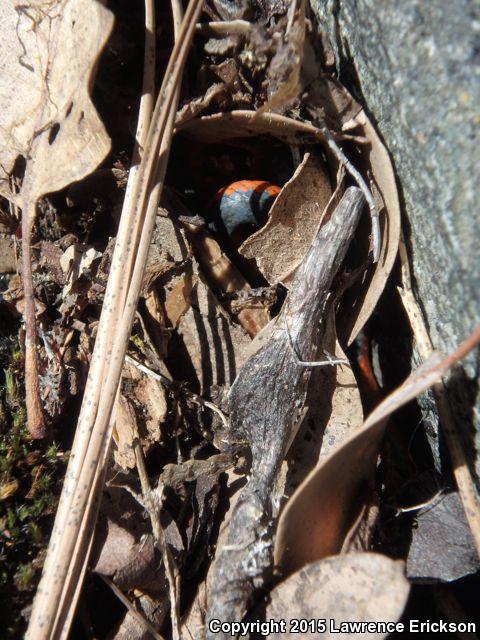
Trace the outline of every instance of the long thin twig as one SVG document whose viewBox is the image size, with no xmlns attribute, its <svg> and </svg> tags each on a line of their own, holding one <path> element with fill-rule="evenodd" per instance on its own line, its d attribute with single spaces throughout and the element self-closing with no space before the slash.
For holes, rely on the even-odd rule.
<svg viewBox="0 0 480 640">
<path fill-rule="evenodd" d="M 480 555 L 480 506 L 477 496 L 473 479 L 469 469 L 467 457 L 455 424 L 444 383 L 440 382 L 431 387 L 436 402 L 442 430 L 452 462 L 454 476 L 467 519 L 478 552 Z M 422 312 L 413 292 L 410 270 L 404 237 L 402 236 L 400 244 L 400 254 L 402 274 L 402 287 L 398 287 L 399 294 L 411 325 L 420 355 L 424 361 L 432 354 L 433 348 L 423 317 Z M 451 357 L 452 365 L 469 352 L 472 347 L 478 340 L 480 332 L 480 327 L 478 327 Z"/>
<path fill-rule="evenodd" d="M 379 258 L 381 249 L 381 240 L 379 218 L 378 210 L 373 196 L 364 178 L 345 155 L 334 139 L 326 124 L 322 122 L 320 128 L 330 149 L 341 163 L 345 166 L 346 171 L 350 174 L 364 194 L 369 207 L 372 227 L 372 244 L 373 262 L 377 262 Z"/>
<path fill-rule="evenodd" d="M 25 393 L 27 416 L 27 424 L 30 435 L 35 439 L 45 438 L 47 434 L 45 419 L 40 394 L 38 359 L 37 349 L 38 339 L 36 324 L 35 301 L 33 283 L 31 245 L 33 221 L 35 217 L 35 204 L 30 205 L 26 204 L 22 217 L 22 276 L 24 295 L 25 347 Z"/>
<path fill-rule="evenodd" d="M 175 561 L 166 540 L 164 531 L 160 519 L 160 508 L 158 492 L 153 492 L 150 483 L 146 469 L 144 456 L 142 448 L 137 438 L 134 444 L 134 450 L 137 468 L 141 484 L 144 503 L 150 517 L 154 539 L 157 547 L 162 555 L 169 589 L 173 640 L 180 640 L 180 631 L 179 598 L 177 592 L 177 582 L 176 578 L 177 572 Z"/>
<path fill-rule="evenodd" d="M 152 635 L 155 640 L 164 640 L 164 637 L 159 633 L 156 630 L 144 616 L 137 611 L 131 602 L 115 584 L 107 577 L 101 574 L 98 574 L 100 577 L 108 586 L 127 609 L 144 628 Z"/>
<path fill-rule="evenodd" d="M 114 406 L 126 347 L 140 289 L 151 236 L 155 221 L 156 207 L 149 198 L 154 185 L 163 183 L 172 131 L 175 107 L 174 101 L 196 22 L 202 7 L 202 0 L 191 0 L 184 19 L 180 35 L 169 62 L 145 142 L 137 183 L 132 191 L 132 201 L 127 222 L 120 225 L 122 232 L 114 251 L 108 285 L 99 326 L 99 334 L 104 336 L 103 342 L 97 338 L 75 439 L 45 565 L 45 573 L 35 600 L 28 633 L 30 638 L 37 640 L 65 637 L 63 631 L 70 606 L 70 596 L 74 593 L 83 570 L 86 550 L 82 540 L 90 539 L 95 518 L 95 505 L 100 486 L 98 470 L 105 460 L 108 451 L 114 419 Z M 162 191 L 159 185 L 157 195 Z"/>
</svg>

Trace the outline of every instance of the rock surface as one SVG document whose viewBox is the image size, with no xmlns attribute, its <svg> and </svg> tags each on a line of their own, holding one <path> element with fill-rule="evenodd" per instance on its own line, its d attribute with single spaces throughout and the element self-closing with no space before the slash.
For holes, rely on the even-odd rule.
<svg viewBox="0 0 480 640">
<path fill-rule="evenodd" d="M 425 2 L 421 0 L 310 0 L 321 29 L 328 32 L 336 53 L 342 80 L 356 95 L 376 124 L 393 159 L 404 207 L 404 219 L 418 298 L 422 305 L 434 347 L 450 353 L 480 320 L 480 211 L 479 148 L 480 112 L 480 4 L 472 0 Z M 476 471 L 480 472 L 480 416 L 478 400 L 478 358 L 473 354 L 464 363 L 465 369 L 454 382 L 453 396 L 459 425 L 469 450 L 476 451 Z"/>
</svg>

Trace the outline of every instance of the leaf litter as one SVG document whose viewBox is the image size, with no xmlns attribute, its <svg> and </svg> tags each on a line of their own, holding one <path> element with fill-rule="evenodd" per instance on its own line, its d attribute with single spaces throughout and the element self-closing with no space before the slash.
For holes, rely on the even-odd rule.
<svg viewBox="0 0 480 640">
<path fill-rule="evenodd" d="M 381 441 L 391 414 L 431 386 L 436 385 L 479 339 L 476 334 L 452 356 L 413 372 L 397 390 L 385 389 L 383 401 L 364 420 L 366 378 L 356 345 L 372 331 L 371 315 L 382 311 L 382 291 L 395 288 L 393 270 L 400 240 L 400 206 L 393 169 L 386 149 L 362 108 L 336 76 L 326 35 L 316 35 L 306 2 L 190 3 L 185 13 L 177 0 L 155 16 L 149 0 L 143 17 L 139 8 L 116 6 L 116 48 L 107 43 L 114 17 L 96 0 L 69 0 L 10 7 L 3 22 L 1 161 L 2 227 L 9 256 L 1 270 L 6 283 L 1 303 L 13 326 L 23 314 L 26 338 L 21 341 L 30 443 L 60 439 L 72 451 L 40 586 L 29 613 L 27 638 L 67 638 L 79 603 L 90 628 L 109 630 L 113 638 L 174 637 L 228 637 L 211 631 L 208 622 L 282 618 L 324 618 L 398 621 L 406 606 L 410 579 L 454 580 L 475 571 L 475 506 L 467 496 L 468 476 L 456 476 L 467 518 L 463 518 L 457 493 L 447 490 L 444 501 L 401 525 L 411 543 L 403 554 L 390 542 L 378 465 L 392 462 Z M 213 224 L 219 213 L 218 192 L 243 180 L 252 191 L 251 200 L 237 198 L 233 213 L 237 226 L 256 213 L 260 196 L 250 185 L 259 180 L 280 187 L 267 219 L 240 244 Z M 448 569 L 434 560 L 453 513 L 462 545 Z M 142 95 L 126 73 L 122 77 L 120 110 L 112 110 L 117 90 L 109 77 L 122 57 L 144 81 Z M 23 488 L 7 469 L 2 477 L 2 501 L 13 506 Z M 91 99 L 96 71 L 108 93 L 100 117 Z M 110 591 L 119 603 L 100 612 L 91 597 L 92 586 L 107 603 Z M 21 218 L 22 270 L 16 275 L 15 244 Z M 154 109 L 155 76 L 165 76 Z M 130 132 L 129 113 L 139 113 L 135 137 Z M 132 18 L 137 40 L 124 29 Z M 4 535 L 10 536 L 8 518 L 1 520 Z M 146 32 L 144 56 L 137 44 Z M 43 551 L 31 570 L 38 573 Z M 422 332 L 412 321 L 416 341 Z M 22 494 L 31 500 L 34 485 Z M 118 194 L 126 196 L 120 212 Z"/>
</svg>

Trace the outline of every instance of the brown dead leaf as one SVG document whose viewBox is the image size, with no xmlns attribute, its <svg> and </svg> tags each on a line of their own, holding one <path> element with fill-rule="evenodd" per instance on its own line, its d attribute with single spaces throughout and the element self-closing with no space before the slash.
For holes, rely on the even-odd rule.
<svg viewBox="0 0 480 640">
<path fill-rule="evenodd" d="M 318 108 L 321 113 L 321 117 L 326 121 L 327 125 L 336 129 L 340 126 L 347 128 L 351 126 L 352 119 L 360 113 L 362 109 L 358 102 L 354 99 L 341 83 L 336 79 L 327 75 L 319 75 L 309 89 L 308 98 L 308 102 Z"/>
<path fill-rule="evenodd" d="M 137 593 L 135 599 L 135 607 L 137 611 L 157 629 L 162 627 L 167 616 L 170 608 L 169 598 L 167 593 L 153 597 L 146 593 Z M 131 611 L 128 611 L 116 630 L 114 630 L 110 636 L 110 640 L 151 640 L 152 635 Z"/>
<path fill-rule="evenodd" d="M 342 343 L 351 344 L 370 316 L 378 302 L 394 264 L 398 251 L 401 227 L 400 206 L 394 171 L 389 155 L 375 129 L 362 110 L 353 121 L 361 127 L 360 131 L 368 140 L 370 145 L 363 148 L 363 164 L 366 172 L 372 176 L 373 185 L 372 190 L 380 215 L 381 239 L 381 250 L 378 262 L 369 268 L 363 282 L 359 282 L 347 291 L 342 301 L 342 312 L 339 316 L 338 331 Z M 369 247 L 369 226 L 363 229 L 363 255 L 367 258 Z"/>
<path fill-rule="evenodd" d="M 181 108 L 177 114 L 176 119 L 176 126 L 179 127 L 183 125 L 190 120 L 197 117 L 211 105 L 211 103 L 217 101 L 226 94 L 228 87 L 224 82 L 219 83 L 215 83 L 208 88 L 204 95 L 190 101 Z M 229 84 L 228 78 L 224 81 Z M 229 61 L 234 64 L 233 60 Z"/>
<path fill-rule="evenodd" d="M 135 468 L 136 464 L 133 442 L 138 435 L 136 427 L 136 418 L 133 408 L 123 395 L 120 394 L 116 410 L 115 427 L 112 436 L 116 446 L 114 450 L 114 458 L 116 463 L 122 468 L 126 470 Z"/>
<path fill-rule="evenodd" d="M 14 273 L 17 268 L 17 260 L 15 242 L 13 236 L 1 233 L 0 236 L 0 274 L 5 274 Z"/>
<path fill-rule="evenodd" d="M 113 583 L 124 592 L 136 590 L 137 594 L 147 590 L 159 605 L 164 600 L 167 593 L 167 584 L 161 556 L 157 551 L 152 534 L 145 534 L 136 539 L 127 529 L 113 521 L 109 516 L 101 519 L 97 529 L 96 538 L 93 553 L 92 571 L 100 575 L 110 577 Z M 136 517 L 141 519 L 140 513 Z"/>
<path fill-rule="evenodd" d="M 193 288 L 198 280 L 192 281 L 190 274 L 184 273 L 173 281 L 171 287 L 166 293 L 165 308 L 166 315 L 172 327 L 176 328 L 181 318 L 191 305 L 191 295 Z"/>
<path fill-rule="evenodd" d="M 147 593 L 137 593 L 135 599 L 135 607 L 145 621 L 147 619 L 154 629 L 161 628 L 165 621 L 170 609 L 170 605 L 167 593 L 160 597 L 153 597 Z M 146 628 L 144 624 L 140 623 L 138 617 L 131 611 L 127 611 L 123 619 L 116 629 L 109 636 L 110 640 L 152 640 L 152 633 Z"/>
<path fill-rule="evenodd" d="M 288 16 L 283 18 L 287 26 L 285 30 L 279 25 L 274 26 L 276 38 L 271 38 L 270 42 L 276 45 L 276 51 L 268 67 L 265 82 L 267 86 L 267 101 L 258 111 L 283 112 L 298 96 L 301 90 L 300 79 L 304 47 L 306 22 L 305 17 L 305 1 L 301 0 L 297 3 L 291 3 Z"/>
<path fill-rule="evenodd" d="M 176 269 L 188 260 L 190 251 L 189 244 L 185 236 L 185 232 L 177 227 L 165 209 L 160 209 L 160 213 L 157 217 L 148 256 L 142 287 L 142 295 L 147 295 L 156 279 Z"/>
<path fill-rule="evenodd" d="M 109 138 L 89 96 L 92 75 L 99 56 L 113 25 L 113 15 L 96 0 L 59 0 L 46 3 L 34 2 L 27 4 L 18 1 L 5 4 L 2 16 L 0 46 L 1 105 L 0 112 L 0 192 L 8 198 L 12 197 L 8 185 L 8 176 L 18 155 L 28 157 L 23 189 L 28 191 L 30 200 L 34 201 L 43 194 L 58 190 L 88 174 L 103 160 L 110 148 Z"/>
<path fill-rule="evenodd" d="M 216 477 L 222 472 L 234 466 L 235 462 L 231 454 L 225 453 L 214 455 L 205 460 L 190 459 L 178 464 L 166 464 L 163 469 L 160 478 L 162 484 L 178 490 L 185 482 L 192 482 L 197 480 L 202 477 Z"/>
<path fill-rule="evenodd" d="M 308 565 L 292 575 L 273 590 L 270 595 L 271 600 L 266 608 L 265 620 L 274 620 L 285 619 L 290 633 L 273 633 L 268 637 L 273 638 L 297 637 L 293 632 L 297 620 L 315 621 L 315 631 L 308 624 L 305 632 L 300 635 L 305 638 L 378 638 L 386 638 L 390 633 L 373 633 L 351 629 L 342 633 L 332 631 L 331 623 L 339 630 L 341 623 L 382 622 L 397 622 L 401 616 L 408 598 L 410 587 L 404 575 L 404 564 L 377 553 L 357 553 L 340 556 L 333 556 Z"/>
<path fill-rule="evenodd" d="M 284 282 L 290 280 L 295 270 L 305 257 L 321 224 L 323 214 L 332 194 L 332 190 L 327 170 L 324 164 L 311 154 L 306 154 L 303 161 L 299 166 L 292 177 L 283 187 L 272 208 L 266 225 L 246 240 L 238 251 L 246 258 L 255 259 L 261 272 L 270 283 Z"/>
<path fill-rule="evenodd" d="M 120 395 L 116 419 L 114 436 L 116 445 L 114 453 L 115 461 L 124 469 L 131 469 L 135 467 L 135 457 L 132 445 L 136 438 L 140 438 L 144 451 L 148 452 L 153 444 L 161 440 L 161 426 L 166 418 L 168 409 L 165 389 L 158 381 L 146 375 L 137 368 L 129 364 L 125 364 L 123 379 L 133 385 L 132 400 Z M 134 404 L 141 407 L 142 421 L 147 429 L 140 429 L 137 420 Z"/>
<path fill-rule="evenodd" d="M 102 544 L 100 550 L 92 568 L 96 572 L 108 576 L 114 576 L 115 572 L 127 565 L 133 559 L 136 543 L 135 538 L 132 533 L 120 526 L 110 519 L 105 519 L 97 528 L 97 536 L 102 537 Z"/>
<path fill-rule="evenodd" d="M 59 263 L 62 270 L 65 276 L 66 282 L 62 294 L 65 297 L 71 294 L 78 279 L 85 273 L 89 273 L 95 261 L 99 260 L 103 255 L 92 247 L 76 243 L 69 246 L 60 258 Z"/>
<path fill-rule="evenodd" d="M 462 503 L 457 492 L 450 492 L 443 494 L 437 493 L 432 500 L 427 501 L 415 511 L 415 525 L 412 529 L 412 537 L 406 564 L 406 571 L 409 578 L 418 582 L 422 580 L 426 582 L 436 581 L 443 582 L 450 582 L 478 572 L 480 565 L 480 557 L 476 550 L 472 533 L 469 527 Z M 423 481 L 427 487 L 430 479 L 423 477 Z"/>
<path fill-rule="evenodd" d="M 395 391 L 386 398 L 370 415 L 361 428 L 354 433 L 320 465 L 309 474 L 289 501 L 279 520 L 275 549 L 275 560 L 286 573 L 290 573 L 311 562 L 340 551 L 348 530 L 356 520 L 363 504 L 356 504 L 356 499 L 372 482 L 380 444 L 388 417 L 396 410 L 439 381 L 452 364 L 452 356 L 440 362 L 438 356 L 430 362 L 429 367 L 423 367 L 415 372 Z M 298 521 L 303 523 L 301 529 L 297 525 Z"/>
<path fill-rule="evenodd" d="M 211 144 L 234 138 L 248 137 L 262 135 L 271 135 L 289 144 L 297 145 L 306 140 L 317 142 L 320 135 L 319 130 L 313 125 L 277 114 L 269 113 L 260 113 L 248 110 L 236 110 L 232 111 L 205 116 L 184 122 L 177 126 L 176 131 L 182 131 L 190 135 L 200 142 Z"/>
</svg>

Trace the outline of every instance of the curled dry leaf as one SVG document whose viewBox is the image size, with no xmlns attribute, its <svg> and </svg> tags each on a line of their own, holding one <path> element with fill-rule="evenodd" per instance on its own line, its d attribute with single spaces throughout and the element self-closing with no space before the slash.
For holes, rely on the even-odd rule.
<svg viewBox="0 0 480 640">
<path fill-rule="evenodd" d="M 2 13 L 0 48 L 1 105 L 0 112 L 0 193 L 8 198 L 13 198 L 8 186 L 8 177 L 19 154 L 28 158 L 23 189 L 28 189 L 29 199 L 34 201 L 43 194 L 58 190 L 88 174 L 103 160 L 110 148 L 109 138 L 89 96 L 92 75 L 99 56 L 113 25 L 113 14 L 95 0 L 58 0 L 48 3 L 33 2 L 28 4 L 18 1 L 5 3 Z"/>
<path fill-rule="evenodd" d="M 334 620 L 337 630 L 342 623 L 350 621 L 360 622 L 395 622 L 400 618 L 405 607 L 409 592 L 409 584 L 404 575 L 404 564 L 377 553 L 357 553 L 331 557 L 308 565 L 295 573 L 275 588 L 270 594 L 271 599 L 266 608 L 266 620 L 275 619 L 287 619 L 287 629 L 292 629 L 291 620 L 302 619 L 318 621 L 323 619 L 327 622 L 324 629 L 320 624 L 316 633 L 309 630 L 301 635 L 306 638 L 339 638 L 339 631 L 331 633 L 330 620 Z M 341 633 L 341 638 L 386 638 L 389 633 L 377 633 L 359 632 L 352 629 Z M 268 637 L 275 638 L 284 638 L 286 634 L 274 633 Z"/>
<path fill-rule="evenodd" d="M 157 594 L 153 597 L 147 593 L 142 593 L 135 598 L 135 607 L 145 621 L 147 619 L 154 628 L 161 628 L 169 611 L 169 603 L 167 593 L 160 596 Z M 144 624 L 140 623 L 138 618 L 132 611 L 128 611 L 116 630 L 110 636 L 111 640 L 151 640 L 152 636 L 151 632 L 147 629 Z M 159 633 L 156 637 L 161 637 Z"/>
<path fill-rule="evenodd" d="M 308 123 L 302 122 L 277 114 L 244 110 L 237 110 L 229 112 L 213 114 L 178 124 L 176 131 L 184 131 L 201 142 L 209 144 L 220 142 L 236 137 L 248 137 L 262 135 L 271 135 L 288 144 L 298 144 L 305 140 L 317 141 L 319 137 L 323 140 L 323 136 L 318 128 Z"/>
<path fill-rule="evenodd" d="M 126 529 L 118 525 L 112 520 L 108 518 L 100 522 L 97 528 L 97 539 L 102 538 L 102 543 L 93 564 L 93 570 L 98 573 L 108 576 L 113 576 L 115 572 L 127 565 L 132 559 L 132 553 L 135 548 L 136 544 L 134 535 Z"/>
<path fill-rule="evenodd" d="M 353 434 L 335 451 L 315 469 L 311 472 L 290 499 L 280 518 L 275 545 L 275 560 L 285 573 L 291 573 L 308 563 L 339 552 L 349 530 L 363 508 L 364 496 L 373 479 L 379 448 L 388 417 L 396 410 L 439 381 L 456 361 L 465 355 L 466 341 L 455 354 L 441 361 L 436 353 L 428 364 L 414 372 L 407 380 L 384 400 L 369 416 L 360 430 Z M 296 525 L 302 520 L 302 528 Z M 469 338 L 470 342 L 479 337 Z M 308 521 L 304 514 L 309 514 Z"/>
<path fill-rule="evenodd" d="M 358 105 L 343 88 L 342 113 L 356 115 L 343 125 L 349 130 L 355 128 L 362 139 L 368 141 L 369 145 L 362 145 L 361 161 L 364 175 L 371 177 L 371 186 L 380 216 L 381 249 L 378 263 L 369 267 L 364 277 L 344 297 L 338 327 L 338 332 L 342 342 L 351 343 L 373 311 L 383 290 L 397 255 L 400 233 L 400 207 L 394 172 L 388 153 L 371 123 L 363 110 L 358 111 Z M 271 135 L 288 144 L 321 143 L 325 146 L 325 138 L 321 129 L 308 122 L 301 122 L 278 114 L 239 110 L 206 116 L 183 123 L 180 129 L 206 143 L 220 142 L 235 137 L 246 137 L 260 135 Z M 366 220 L 357 233 L 358 266 L 366 263 L 370 249 L 370 227 Z M 254 252 L 249 247 L 250 238 L 244 245 L 244 249 L 250 257 Z M 338 85 L 333 84 L 336 95 L 342 90 Z M 251 239 L 252 244 L 263 229 Z M 255 249 L 261 253 L 258 241 Z M 335 102 L 339 102 L 339 96 L 335 95 Z M 352 106 L 348 109 L 349 101 Z"/>
<path fill-rule="evenodd" d="M 381 238 L 381 249 L 378 262 L 369 268 L 362 282 L 358 282 L 344 296 L 338 322 L 338 332 L 342 343 L 351 344 L 372 313 L 378 302 L 394 264 L 397 254 L 400 240 L 401 222 L 400 206 L 394 171 L 389 155 L 374 127 L 362 109 L 355 117 L 353 122 L 360 127 L 361 134 L 368 140 L 369 145 L 362 148 L 362 162 L 365 170 L 371 177 L 371 186 L 380 216 Z M 365 260 L 369 250 L 369 227 L 365 226 L 363 235 L 364 243 L 363 253 Z"/>
<path fill-rule="evenodd" d="M 307 153 L 292 177 L 283 187 L 272 208 L 266 225 L 244 242 L 239 251 L 246 258 L 255 259 L 261 272 L 270 283 L 284 282 L 290 279 L 294 271 L 303 260 L 311 245 L 320 226 L 324 212 L 332 194 L 328 172 L 324 164 L 312 154 Z"/>
<path fill-rule="evenodd" d="M 214 455 L 205 460 L 190 459 L 178 464 L 166 464 L 163 469 L 160 478 L 161 484 L 177 489 L 181 488 L 185 482 L 192 482 L 204 477 L 216 477 L 222 472 L 234 466 L 234 459 L 229 453 L 223 453 Z"/>
</svg>

